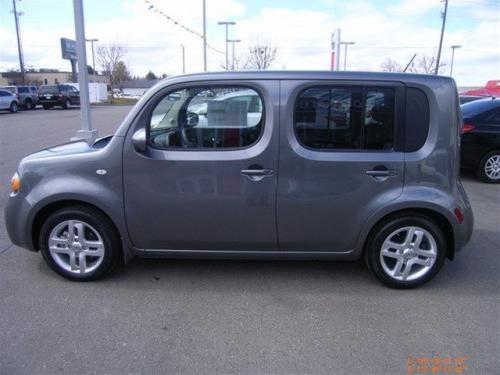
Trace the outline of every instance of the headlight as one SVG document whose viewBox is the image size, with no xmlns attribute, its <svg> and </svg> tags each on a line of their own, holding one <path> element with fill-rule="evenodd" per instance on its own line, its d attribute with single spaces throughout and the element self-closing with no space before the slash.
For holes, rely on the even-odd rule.
<svg viewBox="0 0 500 375">
<path fill-rule="evenodd" d="M 21 181 L 17 172 L 13 175 L 13 176 L 11 180 L 11 188 L 12 192 L 17 193 L 19 190 L 21 186 Z"/>
</svg>

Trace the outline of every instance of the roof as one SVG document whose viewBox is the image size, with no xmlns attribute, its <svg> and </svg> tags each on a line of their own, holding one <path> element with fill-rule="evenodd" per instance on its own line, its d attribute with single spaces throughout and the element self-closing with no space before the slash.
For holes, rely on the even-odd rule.
<svg viewBox="0 0 500 375">
<path fill-rule="evenodd" d="M 123 81 L 119 84 L 116 86 L 122 89 L 127 88 L 143 88 L 147 89 L 150 88 L 156 84 L 160 80 L 153 80 L 139 79 L 137 80 Z"/>
</svg>

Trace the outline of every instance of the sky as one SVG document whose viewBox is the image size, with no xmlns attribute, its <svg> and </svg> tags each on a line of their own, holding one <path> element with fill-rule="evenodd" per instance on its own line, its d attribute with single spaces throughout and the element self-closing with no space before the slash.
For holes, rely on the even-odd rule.
<svg viewBox="0 0 500 375">
<path fill-rule="evenodd" d="M 207 0 L 207 42 L 218 51 L 208 49 L 208 70 L 221 70 L 225 60 L 224 26 L 218 26 L 217 21 L 235 21 L 237 25 L 229 27 L 229 38 L 242 40 L 236 46 L 236 56 L 243 59 L 249 47 L 258 43 L 267 43 L 277 47 L 277 57 L 272 69 L 325 70 L 330 69 L 331 33 L 341 27 L 342 40 L 355 42 L 347 51 L 347 70 L 378 71 L 385 59 L 390 58 L 404 66 L 416 52 L 418 57 L 436 55 L 439 42 L 443 3 L 439 0 Z M 202 0 L 84 0 L 86 37 L 99 39 L 98 45 L 115 43 L 126 47 L 127 51 L 124 61 L 133 75 L 143 76 L 150 70 L 157 74 L 173 75 L 182 73 L 181 44 L 185 46 L 186 73 L 203 71 L 202 40 L 148 8 L 152 4 L 173 19 L 198 33 L 202 34 Z M 452 45 L 462 45 L 456 51 L 452 75 L 460 86 L 483 86 L 488 79 L 500 79 L 500 0 L 450 0 L 443 44 L 442 59 L 446 65 L 442 74 L 449 74 Z M 17 9 L 24 14 L 20 17 L 21 31 L 26 67 L 70 70 L 70 62 L 61 58 L 60 37 L 75 39 L 72 0 L 17 0 Z M 0 71 L 19 68 L 12 0 L 0 0 Z M 87 54 L 88 64 L 93 64 L 89 45 Z M 342 70 L 344 56 L 341 55 Z"/>
</svg>

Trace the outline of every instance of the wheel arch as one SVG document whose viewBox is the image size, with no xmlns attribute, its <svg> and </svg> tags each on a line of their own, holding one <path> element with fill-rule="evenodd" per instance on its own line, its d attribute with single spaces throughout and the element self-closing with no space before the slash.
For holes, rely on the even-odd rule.
<svg viewBox="0 0 500 375">
<path fill-rule="evenodd" d="M 374 225 L 372 225 L 364 241 L 363 248 L 363 255 L 367 250 L 368 246 L 375 233 L 381 225 L 383 223 L 387 221 L 398 217 L 405 216 L 416 215 L 423 216 L 432 220 L 441 228 L 445 237 L 447 249 L 446 250 L 446 255 L 448 259 L 453 260 L 455 255 L 455 239 L 453 227 L 447 217 L 443 214 L 434 209 L 418 207 L 413 207 L 411 208 L 406 208 L 400 209 L 387 213 L 376 221 Z"/>
<path fill-rule="evenodd" d="M 60 209 L 69 207 L 82 206 L 98 211 L 101 214 L 108 219 L 116 233 L 121 240 L 120 249 L 123 255 L 123 259 L 127 260 L 129 257 L 129 253 L 125 245 L 123 236 L 113 218 L 102 209 L 94 204 L 92 204 L 83 200 L 75 199 L 63 199 L 50 202 L 39 209 L 34 216 L 31 225 L 31 238 L 33 249 L 39 251 L 40 230 L 43 224 L 48 217 L 55 212 Z"/>
</svg>

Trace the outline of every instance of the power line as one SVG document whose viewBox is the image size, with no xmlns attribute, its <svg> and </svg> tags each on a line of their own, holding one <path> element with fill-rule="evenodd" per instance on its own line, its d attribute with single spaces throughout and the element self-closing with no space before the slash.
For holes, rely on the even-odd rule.
<svg viewBox="0 0 500 375">
<path fill-rule="evenodd" d="M 170 16 L 165 12 L 158 7 L 156 5 L 152 4 L 150 0 L 143 0 L 148 6 L 148 10 L 152 11 L 158 14 L 166 19 L 178 27 L 182 28 L 185 31 L 199 38 L 204 38 L 203 34 L 197 31 L 196 31 Z M 207 43 L 206 42 L 207 47 L 212 50 L 221 54 L 224 54 L 224 52 L 214 47 Z"/>
</svg>

